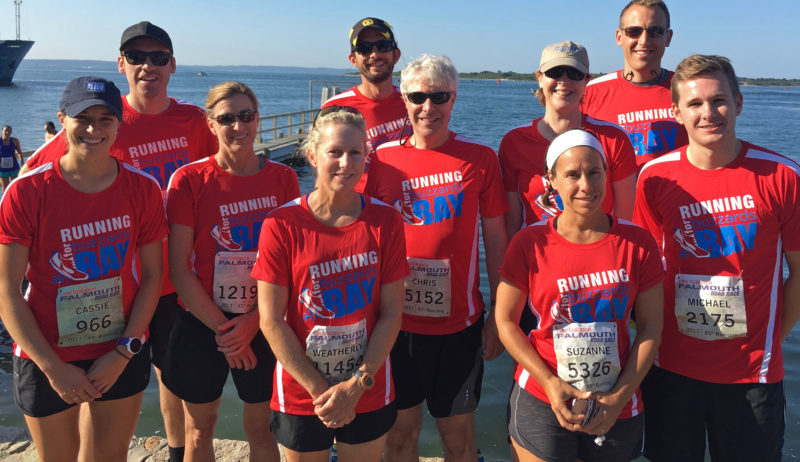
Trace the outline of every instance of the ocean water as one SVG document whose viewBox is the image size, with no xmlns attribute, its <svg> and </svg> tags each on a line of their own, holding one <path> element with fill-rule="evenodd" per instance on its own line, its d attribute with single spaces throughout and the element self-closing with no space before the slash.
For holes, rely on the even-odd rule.
<svg viewBox="0 0 800 462">
<path fill-rule="evenodd" d="M 56 115 L 60 95 L 67 82 L 78 76 L 97 75 L 115 81 L 125 94 L 127 87 L 124 77 L 116 72 L 116 63 L 67 62 L 25 61 L 17 73 L 14 87 L 0 87 L 0 125 L 11 125 L 24 150 L 33 150 L 43 142 L 43 124 L 52 119 L 58 127 Z M 319 106 L 321 81 L 335 81 L 345 89 L 357 81 L 355 77 L 314 73 L 275 73 L 251 68 L 180 66 L 170 82 L 170 95 L 202 106 L 209 88 L 220 81 L 239 80 L 250 85 L 258 96 L 262 115 L 302 110 Z M 543 109 L 531 95 L 534 82 L 506 82 L 461 80 L 451 124 L 454 131 L 497 149 L 502 137 L 507 131 L 543 114 Z M 745 108 L 736 123 L 739 137 L 800 161 L 800 149 L 794 135 L 800 127 L 800 88 L 766 87 L 742 87 Z M 512 378 L 511 359 L 506 353 L 487 365 L 481 402 L 476 418 L 477 443 L 486 458 L 508 458 L 505 423 L 507 397 Z M 800 458 L 800 328 L 795 328 L 783 346 L 786 371 L 787 424 L 784 460 Z M 0 425 L 25 426 L 22 416 L 13 402 L 10 369 L 10 348 L 0 346 Z M 230 382 L 224 394 L 216 433 L 217 437 L 244 439 L 241 423 L 241 405 Z M 154 376 L 146 392 L 136 435 L 163 435 L 158 407 L 157 389 Z M 434 423 L 426 417 L 420 444 L 421 456 L 439 456 L 441 452 Z M 307 169 L 300 169 L 301 191 L 308 192 L 313 188 L 313 180 Z M 483 288 L 489 287 L 484 273 L 481 283 Z M 202 71 L 208 75 L 197 76 Z"/>
</svg>

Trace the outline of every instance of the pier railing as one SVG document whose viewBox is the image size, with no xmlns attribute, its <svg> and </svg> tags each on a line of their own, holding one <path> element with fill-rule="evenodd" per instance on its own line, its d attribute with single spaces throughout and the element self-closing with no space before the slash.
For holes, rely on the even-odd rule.
<svg viewBox="0 0 800 462">
<path fill-rule="evenodd" d="M 319 112 L 319 108 L 287 113 L 268 115 L 259 118 L 258 133 L 256 140 L 257 144 L 265 143 L 283 138 L 301 137 L 309 131 L 315 115 Z"/>
</svg>

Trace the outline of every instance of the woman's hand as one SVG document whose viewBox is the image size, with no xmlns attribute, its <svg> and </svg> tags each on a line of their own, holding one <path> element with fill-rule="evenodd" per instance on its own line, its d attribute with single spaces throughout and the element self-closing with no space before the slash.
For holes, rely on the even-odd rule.
<svg viewBox="0 0 800 462">
<path fill-rule="evenodd" d="M 364 391 L 355 377 L 330 387 L 313 401 L 315 408 L 315 413 L 326 426 L 330 428 L 340 428 L 354 420 L 356 416 L 355 408 Z"/>
<path fill-rule="evenodd" d="M 229 367 L 233 369 L 238 369 L 251 370 L 255 368 L 257 364 L 257 358 L 248 343 L 244 348 L 232 353 L 225 353 L 225 357 L 228 362 Z"/>
<path fill-rule="evenodd" d="M 88 402 L 100 397 L 102 394 L 92 383 L 83 369 L 68 363 L 63 362 L 45 374 L 53 388 L 65 402 L 71 404 L 75 403 Z"/>
<path fill-rule="evenodd" d="M 102 393 L 107 392 L 116 382 L 127 365 L 129 361 L 124 358 L 120 352 L 112 350 L 95 360 L 89 369 L 86 374 L 94 387 Z"/>
<path fill-rule="evenodd" d="M 591 434 L 601 435 L 607 433 L 615 423 L 619 416 L 623 407 L 627 404 L 628 400 L 622 400 L 617 394 L 596 392 L 592 394 L 592 398 L 597 402 L 598 408 L 597 412 L 593 418 L 580 431 Z"/>
<path fill-rule="evenodd" d="M 215 339 L 218 346 L 218 350 L 226 355 L 231 354 L 235 355 L 241 353 L 245 348 L 249 346 L 253 338 L 259 330 L 259 318 L 258 311 L 256 310 L 237 316 L 218 325 Z"/>
<path fill-rule="evenodd" d="M 591 392 L 587 392 L 581 391 L 565 382 L 557 376 L 552 376 L 547 380 L 543 381 L 541 384 L 550 402 L 553 411 L 560 425 L 564 428 L 570 431 L 577 431 L 582 429 L 581 426 L 585 417 L 585 414 L 575 414 L 571 409 L 567 402 L 571 402 L 573 398 L 583 399 L 587 399 L 591 397 Z"/>
</svg>

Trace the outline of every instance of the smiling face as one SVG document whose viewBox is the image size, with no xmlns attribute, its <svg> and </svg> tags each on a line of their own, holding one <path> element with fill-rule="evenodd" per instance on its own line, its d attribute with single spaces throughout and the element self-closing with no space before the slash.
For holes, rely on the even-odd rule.
<svg viewBox="0 0 800 462">
<path fill-rule="evenodd" d="M 364 172 L 366 152 L 366 143 L 363 131 L 352 125 L 341 123 L 329 123 L 320 128 L 319 138 L 313 152 L 307 153 L 310 165 L 315 169 L 317 177 L 316 188 L 322 192 L 329 194 L 352 191 Z"/>
<path fill-rule="evenodd" d="M 686 128 L 691 145 L 698 145 L 711 150 L 735 139 L 735 119 L 741 113 L 743 101 L 741 94 L 735 95 L 729 84 L 728 79 L 723 71 L 716 71 L 709 74 L 701 75 L 696 78 L 678 83 L 677 87 L 678 103 L 672 105 L 676 120 Z"/>
<path fill-rule="evenodd" d="M 151 59 L 147 58 L 143 64 L 135 65 L 129 64 L 121 54 L 118 58 L 118 71 L 126 76 L 130 89 L 130 93 L 138 98 L 166 97 L 170 75 L 174 73 L 176 69 L 175 57 L 171 57 L 168 63 L 163 66 L 152 65 Z M 159 51 L 171 52 L 168 48 L 154 39 L 146 38 L 138 38 L 126 44 L 126 50 L 134 50 L 146 52 Z"/>
<path fill-rule="evenodd" d="M 555 79 L 546 76 L 544 73 L 537 71 L 536 76 L 543 96 L 546 109 L 561 111 L 573 109 L 578 111 L 587 83 L 591 77 L 588 73 L 585 78 L 577 81 L 569 79 L 567 72 L 563 72 L 559 78 Z"/>
<path fill-rule="evenodd" d="M 101 105 L 95 105 L 86 109 L 73 118 L 61 113 L 58 116 L 66 136 L 70 152 L 86 154 L 102 154 L 107 155 L 116 137 L 120 121 L 114 113 L 106 107 Z"/>
<path fill-rule="evenodd" d="M 373 47 L 370 53 L 365 55 L 358 52 L 353 52 L 349 55 L 349 59 L 352 65 L 358 69 L 364 79 L 372 83 L 377 84 L 392 78 L 393 69 L 400 56 L 400 51 L 397 47 L 387 52 L 378 52 L 377 47 Z M 369 28 L 362 31 L 359 35 L 358 42 L 373 42 L 387 39 L 381 33 L 374 29 Z"/>
<path fill-rule="evenodd" d="M 638 38 L 629 38 L 622 29 L 632 27 L 641 27 L 645 28 L 653 26 L 667 27 L 667 21 L 666 16 L 660 8 L 637 5 L 633 5 L 625 13 L 620 21 L 622 28 L 617 30 L 615 34 L 617 45 L 622 48 L 625 60 L 625 71 L 634 71 L 633 81 L 647 81 L 657 76 L 661 70 L 661 61 L 666 48 L 670 43 L 673 31 L 668 29 L 665 34 L 657 38 L 651 38 L 645 30 Z"/>
<path fill-rule="evenodd" d="M 587 146 L 577 146 L 567 150 L 558 157 L 550 174 L 549 178 L 553 186 L 558 192 L 564 204 L 564 213 L 575 213 L 580 215 L 587 216 L 597 213 L 602 213 L 602 203 L 605 196 L 606 178 L 606 171 L 602 156 L 595 150 Z"/>
<path fill-rule="evenodd" d="M 257 135 L 258 119 L 258 113 L 255 105 L 248 96 L 240 93 L 228 98 L 219 100 L 213 107 L 212 113 L 208 120 L 209 129 L 217 136 L 220 151 L 228 151 L 233 153 L 242 152 L 249 154 L 253 152 L 253 143 Z M 250 122 L 243 122 L 237 117 L 232 125 L 222 125 L 213 118 L 223 114 L 232 114 L 236 115 L 247 110 L 254 111 L 255 115 Z"/>
<path fill-rule="evenodd" d="M 450 135 L 449 122 L 456 97 L 456 91 L 443 85 L 431 85 L 427 78 L 421 77 L 408 83 L 403 97 L 409 118 L 414 130 L 414 139 L 421 138 L 428 140 L 427 147 L 436 147 L 445 142 Z M 416 92 L 432 93 L 437 92 L 451 92 L 450 98 L 442 104 L 434 104 L 429 97 L 422 104 L 416 104 L 408 99 L 407 94 Z"/>
</svg>

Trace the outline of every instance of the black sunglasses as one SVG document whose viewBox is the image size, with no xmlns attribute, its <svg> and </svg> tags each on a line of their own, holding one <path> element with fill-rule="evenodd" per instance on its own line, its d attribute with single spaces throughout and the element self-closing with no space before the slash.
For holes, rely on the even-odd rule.
<svg viewBox="0 0 800 462">
<path fill-rule="evenodd" d="M 444 91 L 440 91 L 436 92 L 429 93 L 421 92 L 414 92 L 406 94 L 407 99 L 414 104 L 424 104 L 427 99 L 430 99 L 432 103 L 437 105 L 446 103 L 450 98 L 452 93 Z"/>
<path fill-rule="evenodd" d="M 346 112 L 363 118 L 363 115 L 356 109 L 352 107 L 348 106 L 335 106 L 329 106 L 320 110 L 316 115 L 314 119 L 312 124 L 312 128 L 316 125 L 316 121 L 320 118 L 326 115 L 337 112 Z"/>
<path fill-rule="evenodd" d="M 644 31 L 646 31 L 649 38 L 659 38 L 663 36 L 668 29 L 664 27 L 660 26 L 651 26 L 646 28 L 639 26 L 633 26 L 622 29 L 626 36 L 634 39 L 639 38 Z"/>
<path fill-rule="evenodd" d="M 580 71 L 574 68 L 567 66 L 558 66 L 547 70 L 543 74 L 549 78 L 556 80 L 560 79 L 565 72 L 569 79 L 575 81 L 579 81 L 585 79 L 587 74 Z"/>
<path fill-rule="evenodd" d="M 367 55 L 371 53 L 375 46 L 379 52 L 383 53 L 391 51 L 395 48 L 395 43 L 391 40 L 380 40 L 371 42 L 367 41 L 360 41 L 354 46 L 354 50 L 359 53 L 363 55 Z"/>
<path fill-rule="evenodd" d="M 127 50 L 122 53 L 128 63 L 132 65 L 143 65 L 149 56 L 151 63 L 155 66 L 163 66 L 169 63 L 172 56 L 171 53 L 164 51 L 158 51 L 148 52 L 137 50 Z"/>
<path fill-rule="evenodd" d="M 210 118 L 214 120 L 219 124 L 225 126 L 232 126 L 237 120 L 243 123 L 247 123 L 252 121 L 255 117 L 257 111 L 251 110 L 243 110 L 237 114 L 231 113 L 224 113 Z"/>
</svg>

